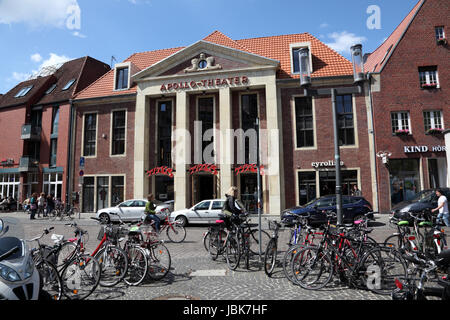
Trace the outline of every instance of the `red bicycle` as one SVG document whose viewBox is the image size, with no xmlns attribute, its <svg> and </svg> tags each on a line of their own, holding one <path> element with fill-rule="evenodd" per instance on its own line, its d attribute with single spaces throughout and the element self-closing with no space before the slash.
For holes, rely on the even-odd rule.
<svg viewBox="0 0 450 320">
<path fill-rule="evenodd" d="M 184 241 L 186 237 L 186 230 L 184 226 L 178 221 L 174 221 L 169 218 L 170 214 L 170 210 L 166 208 L 161 211 L 165 216 L 164 220 L 161 221 L 160 229 L 160 233 L 163 233 L 165 229 L 166 230 L 166 234 L 169 240 L 176 243 L 180 243 Z"/>
</svg>

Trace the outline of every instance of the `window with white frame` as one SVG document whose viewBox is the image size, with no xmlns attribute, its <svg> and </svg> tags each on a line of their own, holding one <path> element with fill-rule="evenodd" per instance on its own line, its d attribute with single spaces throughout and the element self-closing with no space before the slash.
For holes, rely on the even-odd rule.
<svg viewBox="0 0 450 320">
<path fill-rule="evenodd" d="M 439 81 L 437 67 L 435 66 L 431 66 L 429 67 L 420 67 L 419 69 L 419 73 L 420 85 L 422 88 L 433 87 L 439 87 Z"/>
<path fill-rule="evenodd" d="M 62 173 L 44 173 L 43 186 L 43 192 L 47 194 L 52 194 L 56 200 L 56 198 L 62 199 Z"/>
<path fill-rule="evenodd" d="M 433 111 L 424 111 L 424 123 L 425 131 L 427 131 L 431 129 L 443 129 L 443 122 L 442 115 L 441 111 L 435 110 Z"/>
<path fill-rule="evenodd" d="M 20 179 L 20 175 L 15 173 L 11 173 L 7 174 L 0 174 L 0 197 L 3 199 L 11 196 L 12 198 L 17 199 L 18 199 L 19 191 Z"/>
<path fill-rule="evenodd" d="M 407 111 L 400 111 L 398 112 L 392 112 L 391 114 L 392 132 L 393 134 L 404 133 L 408 134 L 411 133 L 410 118 L 409 112 Z"/>
<path fill-rule="evenodd" d="M 445 35 L 444 26 L 437 26 L 436 28 L 435 26 L 435 31 L 436 39 L 437 41 L 445 39 Z"/>
</svg>

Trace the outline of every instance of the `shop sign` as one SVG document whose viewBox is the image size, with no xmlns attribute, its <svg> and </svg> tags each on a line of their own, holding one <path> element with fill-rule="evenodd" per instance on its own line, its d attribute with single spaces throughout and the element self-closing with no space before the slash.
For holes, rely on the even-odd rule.
<svg viewBox="0 0 450 320">
<path fill-rule="evenodd" d="M 160 174 L 170 176 L 168 177 L 172 178 L 174 177 L 173 173 L 173 169 L 166 166 L 162 166 L 160 167 L 156 167 L 150 170 L 147 170 L 146 173 L 148 177 L 149 177 L 153 175 Z"/>
<path fill-rule="evenodd" d="M 312 161 L 311 166 L 315 168 L 324 167 L 332 167 L 336 165 L 336 162 L 333 160 L 327 160 L 329 161 L 321 162 L 313 162 Z M 340 161 L 340 165 L 343 166 L 344 164 L 344 162 L 342 161 Z"/>
<path fill-rule="evenodd" d="M 235 175 L 237 176 L 238 174 L 248 172 L 257 173 L 257 168 L 256 164 L 245 164 L 235 168 Z M 261 175 L 264 175 L 264 167 L 262 164 L 260 167 L 260 171 Z"/>
<path fill-rule="evenodd" d="M 216 165 L 212 164 L 198 164 L 190 168 L 190 174 L 193 175 L 194 173 L 201 172 L 209 172 L 215 175 L 219 174 L 218 173 Z"/>
<path fill-rule="evenodd" d="M 221 86 L 244 85 L 248 84 L 249 80 L 247 76 L 235 76 L 237 77 L 232 77 L 209 79 L 203 79 L 199 81 L 190 81 L 171 83 L 163 83 L 160 88 L 160 91 L 166 91 L 182 89 L 193 89 L 213 87 Z"/>
<path fill-rule="evenodd" d="M 8 159 L 2 159 L 0 163 L 0 165 L 5 166 L 13 166 L 14 164 L 14 159 L 10 158 Z"/>
<path fill-rule="evenodd" d="M 404 146 L 404 153 L 425 153 L 430 151 L 430 148 L 427 146 Z M 444 146 L 432 146 L 431 148 L 431 152 L 444 152 L 446 151 L 446 147 Z"/>
</svg>

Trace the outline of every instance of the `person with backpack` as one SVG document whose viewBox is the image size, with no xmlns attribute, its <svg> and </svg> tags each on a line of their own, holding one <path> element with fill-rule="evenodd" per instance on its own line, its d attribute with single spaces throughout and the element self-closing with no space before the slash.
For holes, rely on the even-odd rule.
<svg viewBox="0 0 450 320">
<path fill-rule="evenodd" d="M 243 214 L 243 209 L 240 209 L 237 205 L 236 207 L 236 202 L 238 195 L 238 188 L 234 186 L 233 186 L 226 192 L 225 197 L 226 195 L 226 200 L 222 209 L 222 215 L 226 216 L 225 217 L 224 220 L 227 228 L 230 229 L 232 225 L 232 223 L 239 224 L 240 221 L 239 216 L 242 212 Z"/>
</svg>

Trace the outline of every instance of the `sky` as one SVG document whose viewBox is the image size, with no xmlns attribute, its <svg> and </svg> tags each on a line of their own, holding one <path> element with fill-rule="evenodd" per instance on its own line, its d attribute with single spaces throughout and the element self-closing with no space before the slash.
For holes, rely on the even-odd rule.
<svg viewBox="0 0 450 320">
<path fill-rule="evenodd" d="M 385 40 L 419 0 L 317 0 L 313 1 L 295 0 L 126 0 L 0 0 L 0 94 L 5 93 L 46 66 L 53 65 L 84 56 L 90 56 L 108 64 L 121 62 L 134 53 L 191 45 L 218 29 L 233 40 L 308 32 L 350 60 L 350 45 L 362 43 L 364 53 L 372 52 Z"/>
</svg>

